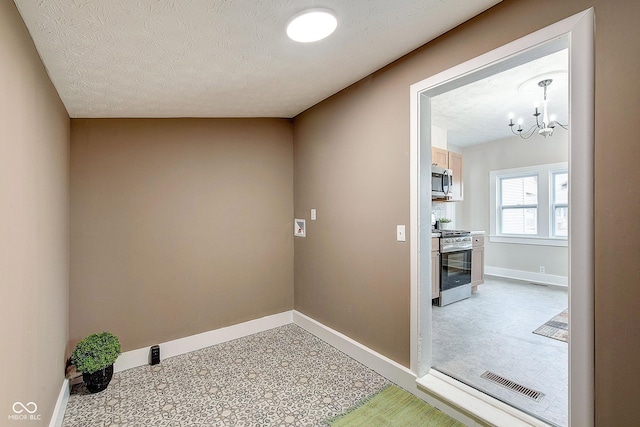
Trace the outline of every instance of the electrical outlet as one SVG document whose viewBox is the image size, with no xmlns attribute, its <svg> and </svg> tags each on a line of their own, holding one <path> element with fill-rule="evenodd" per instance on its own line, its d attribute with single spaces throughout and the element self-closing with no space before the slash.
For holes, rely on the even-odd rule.
<svg viewBox="0 0 640 427">
<path fill-rule="evenodd" d="M 539 268 L 539 272 L 544 274 L 545 272 L 545 268 L 544 266 L 540 266 Z"/>
</svg>

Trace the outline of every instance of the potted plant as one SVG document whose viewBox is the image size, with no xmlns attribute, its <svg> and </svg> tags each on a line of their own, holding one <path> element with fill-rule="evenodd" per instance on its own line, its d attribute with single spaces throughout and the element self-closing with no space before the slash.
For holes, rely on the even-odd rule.
<svg viewBox="0 0 640 427">
<path fill-rule="evenodd" d="M 83 379 L 87 389 L 92 393 L 96 393 L 106 389 L 113 375 L 113 364 L 118 357 L 121 351 L 121 346 L 118 337 L 108 332 L 90 334 L 78 343 L 72 352 L 71 359 L 77 370 L 83 374 Z"/>
<path fill-rule="evenodd" d="M 450 218 L 442 217 L 437 220 L 438 227 L 436 228 L 443 229 L 448 229 L 450 224 L 452 220 Z"/>
</svg>

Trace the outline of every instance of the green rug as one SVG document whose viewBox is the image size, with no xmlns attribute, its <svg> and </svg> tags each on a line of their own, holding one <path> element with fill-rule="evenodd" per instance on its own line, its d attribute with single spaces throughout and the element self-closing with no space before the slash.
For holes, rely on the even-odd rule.
<svg viewBox="0 0 640 427">
<path fill-rule="evenodd" d="M 332 427 L 353 426 L 373 427 L 378 426 L 399 426 L 406 427 L 410 426 L 459 427 L 465 426 L 461 423 L 400 388 L 392 385 L 384 389 L 366 401 L 362 405 L 347 413 L 331 420 L 327 423 Z"/>
</svg>

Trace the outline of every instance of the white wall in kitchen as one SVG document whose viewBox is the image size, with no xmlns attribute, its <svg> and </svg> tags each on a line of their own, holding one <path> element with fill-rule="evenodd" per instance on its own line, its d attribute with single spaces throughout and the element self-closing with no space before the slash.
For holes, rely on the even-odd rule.
<svg viewBox="0 0 640 427">
<path fill-rule="evenodd" d="M 432 209 L 435 213 L 436 219 L 443 218 L 443 217 L 448 218 L 452 220 L 451 224 L 449 228 L 454 229 L 458 229 L 456 218 L 456 207 L 457 203 L 453 202 L 432 202 Z"/>
<path fill-rule="evenodd" d="M 437 127 L 432 125 L 431 130 L 431 143 L 432 147 L 435 147 L 447 150 L 448 149 L 448 145 L 447 130 Z"/>
</svg>

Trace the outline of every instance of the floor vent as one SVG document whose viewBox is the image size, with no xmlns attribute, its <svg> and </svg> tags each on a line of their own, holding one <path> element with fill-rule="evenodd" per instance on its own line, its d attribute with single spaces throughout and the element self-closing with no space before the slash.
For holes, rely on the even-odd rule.
<svg viewBox="0 0 640 427">
<path fill-rule="evenodd" d="M 540 392 L 514 382 L 489 371 L 485 371 L 481 376 L 483 378 L 498 384 L 519 394 L 532 399 L 536 401 L 540 401 L 544 396 L 544 394 Z"/>
</svg>

